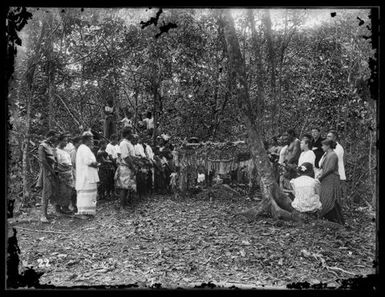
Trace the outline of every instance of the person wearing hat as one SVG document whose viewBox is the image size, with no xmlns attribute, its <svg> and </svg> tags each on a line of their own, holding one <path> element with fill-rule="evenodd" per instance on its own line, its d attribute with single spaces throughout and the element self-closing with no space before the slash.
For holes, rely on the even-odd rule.
<svg viewBox="0 0 385 297">
<path fill-rule="evenodd" d="M 314 179 L 314 168 L 312 164 L 308 162 L 305 162 L 298 167 L 299 177 L 290 180 L 290 183 L 294 191 L 294 199 L 292 203 L 293 208 L 300 212 L 315 212 L 321 210 L 322 206 L 319 195 L 320 191 L 320 184 L 318 180 Z"/>
<path fill-rule="evenodd" d="M 50 130 L 46 135 L 46 139 L 41 142 L 38 149 L 38 152 L 40 164 L 40 169 L 39 176 L 36 187 L 42 190 L 42 209 L 41 214 L 40 221 L 44 223 L 48 223 L 48 205 L 49 201 L 52 202 L 55 200 L 57 191 L 58 178 L 55 171 L 57 165 L 56 152 L 55 145 L 57 140 L 58 134 L 55 130 Z"/>
<path fill-rule="evenodd" d="M 100 164 L 96 160 L 96 158 L 92 151 L 93 143 L 93 133 L 87 131 L 82 134 L 82 143 L 79 147 L 76 154 L 76 182 L 75 186 L 77 193 L 77 215 L 81 215 L 80 218 L 86 218 L 85 216 L 96 216 L 97 184 L 99 181 L 98 171 L 97 169 Z"/>
</svg>

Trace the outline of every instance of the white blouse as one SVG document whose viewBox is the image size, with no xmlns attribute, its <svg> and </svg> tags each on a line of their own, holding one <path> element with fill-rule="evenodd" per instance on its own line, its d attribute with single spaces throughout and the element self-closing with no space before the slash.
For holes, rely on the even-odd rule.
<svg viewBox="0 0 385 297">
<path fill-rule="evenodd" d="M 297 210 L 301 212 L 311 212 L 316 210 L 320 210 L 322 206 L 319 195 L 320 191 L 320 182 L 308 176 L 304 175 L 290 181 L 292 187 L 295 193 L 295 197 L 293 202 L 291 203 L 293 207 Z"/>
<path fill-rule="evenodd" d="M 309 151 L 303 151 L 300 156 L 298 162 L 298 164 L 299 166 L 306 162 L 309 163 L 311 163 L 313 165 L 313 169 L 315 165 L 315 157 L 316 159 L 315 153 L 311 150 L 307 150 Z"/>
</svg>

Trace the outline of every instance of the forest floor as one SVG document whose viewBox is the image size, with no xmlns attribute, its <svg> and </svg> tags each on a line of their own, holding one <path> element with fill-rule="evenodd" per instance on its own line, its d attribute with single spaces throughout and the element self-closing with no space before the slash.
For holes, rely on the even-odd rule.
<svg viewBox="0 0 385 297">
<path fill-rule="evenodd" d="M 21 260 L 24 267 L 32 266 L 35 270 L 44 272 L 39 283 L 58 286 L 109 286 L 135 284 L 140 288 L 149 287 L 176 288 L 189 288 L 211 282 L 218 287 L 259 288 L 285 288 L 288 284 L 305 281 L 311 284 L 327 283 L 329 287 L 338 287 L 341 280 L 361 275 L 374 274 L 373 261 L 375 257 L 375 214 L 362 206 L 344 210 L 348 227 L 337 227 L 317 220 L 306 224 L 273 220 L 265 217 L 252 221 L 232 214 L 256 205 L 257 201 L 218 190 L 210 197 L 203 192 L 190 198 L 176 198 L 172 196 L 153 196 L 137 201 L 132 209 L 121 213 L 116 210 L 118 201 L 100 202 L 97 208 L 97 216 L 92 220 L 83 220 L 69 216 L 56 216 L 49 225 L 38 222 L 38 209 L 32 208 L 26 213 L 14 219 L 9 219 L 8 230 L 11 235 L 12 227 L 16 228 Z"/>
</svg>

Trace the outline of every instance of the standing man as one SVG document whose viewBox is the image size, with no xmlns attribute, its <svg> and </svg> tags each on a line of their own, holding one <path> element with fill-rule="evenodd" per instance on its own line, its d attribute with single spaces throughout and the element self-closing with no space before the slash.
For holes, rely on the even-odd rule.
<svg viewBox="0 0 385 297">
<path fill-rule="evenodd" d="M 346 183 L 346 177 L 344 163 L 344 150 L 343 148 L 337 140 L 338 140 L 338 135 L 336 131 L 337 130 L 330 130 L 328 134 L 327 135 L 327 139 L 331 140 L 335 142 L 336 142 L 336 146 L 334 150 L 334 151 L 337 155 L 338 159 L 338 171 L 340 178 L 340 182 L 342 191 L 342 195 L 345 196 L 346 192 L 346 186 L 345 181 Z"/>
<path fill-rule="evenodd" d="M 295 132 L 293 129 L 288 129 L 286 132 L 287 137 L 288 141 L 287 154 L 286 158 L 287 164 L 293 164 L 298 165 L 298 163 L 299 157 L 301 153 L 300 142 L 298 138 L 296 137 Z"/>
<path fill-rule="evenodd" d="M 74 181 L 75 186 L 76 184 L 76 154 L 79 147 L 82 143 L 82 138 L 81 136 L 77 136 L 73 138 L 74 150 L 72 150 L 70 154 L 72 166 L 72 170 Z M 77 201 L 77 195 L 76 190 L 74 187 L 73 192 L 71 199 L 71 203 L 72 209 L 74 213 L 77 213 L 77 205 L 76 207 Z"/>
<path fill-rule="evenodd" d="M 313 127 L 311 131 L 312 137 L 313 138 L 310 145 L 310 149 L 314 152 L 316 157 L 315 162 L 315 166 L 317 173 L 319 170 L 319 162 L 322 157 L 324 153 L 323 149 L 322 148 L 322 141 L 325 139 L 321 137 L 320 130 L 318 127 Z"/>
<path fill-rule="evenodd" d="M 108 139 L 110 138 L 114 131 L 114 109 L 113 102 L 110 98 L 110 100 L 108 100 L 107 104 L 104 108 L 104 113 L 105 117 L 104 122 L 104 137 Z"/>
<path fill-rule="evenodd" d="M 40 221 L 44 223 L 48 223 L 49 221 L 47 217 L 48 203 L 56 198 L 56 194 L 58 183 L 58 178 L 55 171 L 57 164 L 55 144 L 57 140 L 58 133 L 54 130 L 50 130 L 46 135 L 46 139 L 41 142 L 38 149 L 38 152 L 40 164 L 40 171 L 38 180 L 36 188 L 42 189 L 42 211 Z"/>
</svg>

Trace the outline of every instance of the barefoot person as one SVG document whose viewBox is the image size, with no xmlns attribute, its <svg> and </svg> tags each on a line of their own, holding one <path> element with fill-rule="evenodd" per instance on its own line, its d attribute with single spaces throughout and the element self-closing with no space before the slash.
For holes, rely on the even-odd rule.
<svg viewBox="0 0 385 297">
<path fill-rule="evenodd" d="M 55 172 L 55 168 L 57 164 L 56 155 L 56 150 L 54 146 L 57 139 L 58 134 L 55 130 L 51 130 L 46 134 L 46 139 L 41 142 L 38 149 L 38 152 L 40 164 L 40 171 L 38 180 L 36 188 L 42 189 L 42 211 L 40 220 L 45 223 L 49 222 L 47 215 L 48 205 L 49 201 L 53 201 L 56 195 L 56 191 L 57 187 L 58 179 Z"/>
<path fill-rule="evenodd" d="M 134 191 L 136 193 L 136 186 L 135 167 L 134 162 L 135 154 L 135 150 L 133 145 L 131 141 L 132 139 L 131 129 L 127 127 L 123 129 L 122 134 L 123 139 L 119 144 L 121 156 L 120 157 L 119 165 L 115 174 L 115 178 L 116 188 L 120 189 L 120 210 L 124 210 L 127 196 L 129 194 L 131 199 Z"/>
<path fill-rule="evenodd" d="M 58 211 L 67 214 L 71 213 L 69 206 L 71 202 L 71 198 L 73 193 L 74 184 L 74 180 L 72 170 L 72 164 L 70 155 L 65 149 L 68 143 L 68 136 L 65 134 L 61 134 L 58 138 L 58 146 L 56 150 L 57 154 L 57 160 L 58 164 L 57 169 L 59 181 L 58 186 L 58 198 L 59 198 L 57 206 L 59 208 Z"/>
<path fill-rule="evenodd" d="M 91 150 L 93 146 L 93 134 L 87 131 L 83 133 L 82 138 L 82 143 L 79 147 L 76 154 L 76 181 L 77 199 L 77 203 L 78 215 L 83 215 L 96 216 L 97 183 L 99 182 L 98 170 L 97 169 L 99 164 L 96 161 L 95 155 L 93 154 Z M 84 216 L 80 218 L 85 218 Z"/>
</svg>

